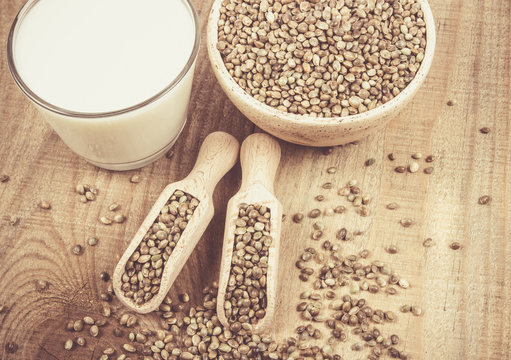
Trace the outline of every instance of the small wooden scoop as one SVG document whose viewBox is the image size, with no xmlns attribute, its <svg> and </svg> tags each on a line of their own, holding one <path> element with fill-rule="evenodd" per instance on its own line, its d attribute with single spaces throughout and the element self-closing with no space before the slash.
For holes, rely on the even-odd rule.
<svg viewBox="0 0 511 360">
<path fill-rule="evenodd" d="M 272 322 L 275 310 L 278 272 L 279 244 L 282 218 L 282 206 L 275 196 L 273 185 L 281 154 L 280 146 L 276 140 L 266 134 L 258 133 L 248 136 L 242 145 L 240 155 L 242 170 L 242 183 L 239 192 L 229 201 L 226 213 L 226 219 L 217 303 L 217 313 L 220 321 L 226 328 L 230 326 L 224 308 L 226 291 L 230 275 L 232 258 L 234 249 L 236 222 L 241 204 L 255 205 L 260 204 L 270 209 L 270 235 L 273 240 L 270 246 L 269 251 L 266 284 L 266 292 L 267 304 L 265 316 L 252 326 L 252 332 L 264 332 Z"/>
<path fill-rule="evenodd" d="M 121 302 L 134 311 L 145 314 L 157 309 L 162 302 L 179 273 L 213 217 L 214 209 L 212 198 L 212 194 L 217 183 L 233 166 L 237 160 L 239 148 L 239 142 L 232 136 L 223 132 L 214 132 L 206 137 L 201 147 L 194 167 L 188 176 L 181 181 L 170 184 L 164 189 L 125 251 L 114 271 L 113 280 L 114 291 Z M 193 196 L 199 200 L 199 204 L 194 211 L 192 217 L 177 243 L 165 265 L 162 275 L 159 291 L 148 301 L 138 306 L 131 298 L 125 297 L 121 289 L 122 283 L 122 277 L 125 272 L 126 263 L 137 248 L 167 202 L 176 190 L 181 190 Z"/>
</svg>

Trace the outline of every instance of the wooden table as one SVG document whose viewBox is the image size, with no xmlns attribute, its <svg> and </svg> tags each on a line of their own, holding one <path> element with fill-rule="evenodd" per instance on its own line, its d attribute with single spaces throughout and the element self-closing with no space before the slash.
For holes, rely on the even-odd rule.
<svg viewBox="0 0 511 360">
<path fill-rule="evenodd" d="M 304 323 L 294 311 L 300 292 L 310 288 L 310 283 L 300 283 L 294 263 L 305 247 L 321 245 L 310 239 L 312 219 L 297 225 L 290 220 L 294 212 L 345 205 L 348 212 L 325 219 L 325 238 L 337 243 L 335 232 L 342 227 L 365 234 L 341 245 L 344 254 L 357 253 L 365 247 L 411 283 L 411 287 L 395 296 L 364 294 L 375 306 L 398 313 L 398 321 L 383 328 L 402 337 L 400 346 L 416 359 L 510 359 L 511 355 L 511 189 L 511 10 L 509 1 L 430 0 L 437 23 L 438 39 L 436 58 L 428 80 L 410 107 L 385 130 L 357 144 L 336 148 L 327 156 L 319 149 L 301 147 L 281 142 L 283 154 L 275 189 L 288 217 L 283 224 L 279 302 L 275 326 L 277 338 L 291 336 L 298 324 Z M 102 271 L 112 272 L 114 264 L 165 184 L 185 177 L 192 166 L 202 139 L 213 130 L 226 130 L 241 140 L 257 129 L 234 108 L 214 80 L 203 45 L 198 61 L 188 123 L 174 149 L 174 158 L 164 158 L 140 170 L 121 173 L 98 169 L 73 154 L 36 112 L 11 79 L 4 55 L 0 63 L 0 174 L 9 174 L 10 180 L 0 185 L 0 303 L 8 308 L 0 316 L 0 359 L 98 359 L 101 347 L 114 341 L 110 333 L 71 354 L 63 349 L 65 321 L 96 311 L 107 285 L 97 275 Z M 172 295 L 188 290 L 194 303 L 200 300 L 202 288 L 217 279 L 226 201 L 239 189 L 240 173 L 239 164 L 221 181 L 215 192 L 216 216 L 172 289 Z M 336 191 L 350 179 L 357 179 L 364 193 L 371 197 L 369 217 L 360 217 Z M 414 152 L 436 155 L 433 175 L 394 173 L 394 166 L 408 164 Z M 1 44 L 5 44 L 11 21 L 24 1 L 0 1 Z M 97 221 L 114 200 L 119 203 L 128 219 L 123 225 L 104 226 Z M 78 183 L 96 184 L 100 191 L 97 200 L 83 205 L 74 190 Z M 421 305 L 425 313 L 420 317 L 398 312 L 403 304 Z M 203 25 L 206 21 L 211 1 L 195 1 Z M 84 253 L 79 257 L 71 254 L 73 244 L 84 244 Z M 100 241 L 95 248 L 85 246 L 87 237 L 95 235 Z M 36 291 L 35 281 L 49 281 L 48 290 Z M 416 224 L 404 229 L 398 220 L 411 217 Z M 488 194 L 493 199 L 489 205 L 478 205 L 478 198 Z M 15 354 L 5 351 L 6 344 L 15 342 L 19 347 Z M 41 199 L 51 202 L 51 210 L 40 209 L 37 205 Z M 395 244 L 400 252 L 391 256 L 384 249 Z M 140 174 L 142 181 L 133 185 L 129 180 L 133 174 Z M 387 210 L 385 204 L 392 202 L 400 204 L 396 211 Z M 330 191 L 320 188 L 328 180 L 336 185 Z M 7 221 L 12 215 L 21 218 L 15 227 Z M 426 248 L 421 244 L 430 236 L 435 246 Z M 313 198 L 323 193 L 327 200 L 319 204 Z M 363 166 L 367 158 L 376 158 L 374 166 Z M 143 321 L 157 325 L 156 317 L 148 316 Z M 330 166 L 339 169 L 334 176 L 325 172 Z M 391 151 L 398 157 L 394 163 L 386 158 Z M 459 251 L 449 248 L 454 241 L 461 244 Z M 490 127 L 490 134 L 479 133 L 481 127 Z M 351 339 L 338 349 L 347 349 L 355 339 Z M 455 101 L 455 106 L 447 106 L 448 99 Z"/>
</svg>

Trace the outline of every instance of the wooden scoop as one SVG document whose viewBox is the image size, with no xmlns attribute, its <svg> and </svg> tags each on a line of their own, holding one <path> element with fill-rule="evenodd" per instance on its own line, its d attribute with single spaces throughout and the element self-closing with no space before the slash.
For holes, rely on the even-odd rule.
<svg viewBox="0 0 511 360">
<path fill-rule="evenodd" d="M 114 291 L 121 302 L 134 311 L 145 314 L 155 310 L 159 307 L 182 268 L 213 217 L 214 211 L 212 195 L 216 185 L 219 181 L 233 166 L 237 160 L 239 148 L 239 142 L 232 136 L 223 132 L 214 132 L 206 137 L 200 149 L 197 160 L 193 169 L 185 179 L 168 185 L 162 192 L 122 256 L 114 271 L 113 280 Z M 192 216 L 164 267 L 159 290 L 150 300 L 140 305 L 136 304 L 131 298 L 125 297 L 121 289 L 122 283 L 122 277 L 125 272 L 126 263 L 137 248 L 167 202 L 176 190 L 181 190 L 193 196 L 199 200 L 199 204 L 195 209 Z"/>
<path fill-rule="evenodd" d="M 248 136 L 242 145 L 240 155 L 242 170 L 242 183 L 239 192 L 229 201 L 226 213 L 226 219 L 217 303 L 217 314 L 220 321 L 226 327 L 230 326 L 224 308 L 226 290 L 230 276 L 235 238 L 234 234 L 236 227 L 235 222 L 238 218 L 240 204 L 254 205 L 258 204 L 263 205 L 270 209 L 270 235 L 274 241 L 270 244 L 266 283 L 266 292 L 267 304 L 265 316 L 258 321 L 256 325 L 251 327 L 253 332 L 264 332 L 272 322 L 275 309 L 278 272 L 279 245 L 282 217 L 282 206 L 275 196 L 273 185 L 281 154 L 280 146 L 274 138 L 265 134 L 259 133 Z"/>
</svg>

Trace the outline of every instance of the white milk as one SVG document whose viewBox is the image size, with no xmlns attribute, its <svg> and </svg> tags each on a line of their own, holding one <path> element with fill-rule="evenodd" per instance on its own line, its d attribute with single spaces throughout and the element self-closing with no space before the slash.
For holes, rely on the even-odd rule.
<svg viewBox="0 0 511 360">
<path fill-rule="evenodd" d="M 46 119 L 69 147 L 92 163 L 106 168 L 125 169 L 143 166 L 158 157 L 170 147 L 179 134 L 186 120 L 186 113 L 192 82 L 196 49 L 196 26 L 191 8 L 185 0 L 40 0 L 27 2 L 13 32 L 11 68 L 15 68 L 15 79 L 25 92 L 33 92 L 32 99 L 37 102 Z M 150 101 L 179 77 L 183 77 L 167 93 Z M 144 102 L 150 103 L 130 111 L 123 111 Z M 123 113 L 106 116 L 105 113 L 119 112 Z"/>
</svg>

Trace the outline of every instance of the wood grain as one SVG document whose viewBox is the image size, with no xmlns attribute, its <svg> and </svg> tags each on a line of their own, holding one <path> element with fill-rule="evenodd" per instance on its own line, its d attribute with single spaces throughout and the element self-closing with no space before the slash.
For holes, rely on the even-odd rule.
<svg viewBox="0 0 511 360">
<path fill-rule="evenodd" d="M 343 226 L 351 230 L 365 230 L 365 234 L 342 246 L 345 254 L 371 248 L 374 259 L 381 259 L 410 281 L 411 287 L 394 297 L 366 296 L 375 306 L 395 311 L 404 303 L 421 305 L 426 313 L 420 318 L 400 313 L 397 323 L 385 326 L 385 331 L 398 333 L 402 340 L 401 346 L 415 359 L 511 359 L 511 206 L 511 64 L 511 2 L 505 1 L 430 0 L 437 23 L 437 52 L 428 80 L 410 106 L 384 130 L 357 144 L 335 149 L 329 156 L 320 150 L 281 143 L 282 157 L 274 189 L 288 217 L 282 227 L 279 290 L 275 327 L 278 338 L 290 336 L 301 321 L 294 310 L 300 292 L 311 286 L 298 281 L 294 263 L 304 247 L 320 245 L 309 239 L 312 220 L 296 225 L 289 219 L 294 212 L 345 204 L 349 211 L 325 220 L 327 238 L 333 239 L 336 230 Z M 201 142 L 211 131 L 222 130 L 233 134 L 240 141 L 256 129 L 228 101 L 212 75 L 204 46 L 199 55 L 187 126 L 175 146 L 173 159 L 164 158 L 138 171 L 115 173 L 93 167 L 70 152 L 14 85 L 3 55 L 0 64 L 0 172 L 12 178 L 0 186 L 0 302 L 9 308 L 0 315 L 0 359 L 96 359 L 106 344 L 117 344 L 108 327 L 99 339 L 71 354 L 63 351 L 65 321 L 99 311 L 99 295 L 107 287 L 97 276 L 102 270 L 110 271 L 165 185 L 182 178 L 191 170 Z M 200 289 L 218 278 L 226 203 L 239 189 L 241 175 L 239 164 L 222 179 L 214 192 L 215 217 L 173 286 L 172 295 L 188 290 L 194 303 L 202 297 Z M 363 191 L 372 198 L 369 217 L 359 217 L 335 191 L 351 179 L 357 179 Z M 437 155 L 434 174 L 396 174 L 392 167 L 408 164 L 413 152 Z M 23 0 L 0 0 L 0 40 L 5 44 L 10 24 Z M 103 226 L 97 220 L 114 200 L 120 203 L 128 220 L 123 225 Z M 100 190 L 97 200 L 83 205 L 73 190 L 77 183 L 95 184 Z M 99 244 L 78 257 L 71 254 L 71 247 L 77 243 L 84 245 L 90 234 L 99 237 Z M 195 1 L 204 28 L 211 1 Z M 476 204 L 479 196 L 488 194 L 493 198 L 489 207 Z M 34 282 L 41 279 L 51 283 L 46 291 L 37 292 Z M 397 223 L 404 217 L 413 218 L 416 225 L 405 229 Z M 14 341 L 19 347 L 15 355 L 5 351 L 6 344 Z M 392 243 L 400 248 L 399 254 L 391 255 L 383 250 Z M 53 204 L 50 211 L 36 207 L 41 198 Z M 129 183 L 129 177 L 137 172 L 144 179 L 138 184 Z M 19 224 L 12 227 L 4 217 L 20 216 Z M 399 209 L 391 212 L 384 207 L 387 202 L 398 202 Z M 421 244 L 429 236 L 436 245 L 425 250 Z M 319 205 L 312 198 L 322 192 L 328 199 Z M 157 318 L 146 316 L 143 323 L 157 327 Z M 320 187 L 328 180 L 337 185 L 329 192 Z M 487 136 L 477 132 L 483 125 L 492 128 Z M 366 168 L 363 162 L 370 157 L 377 159 L 374 165 Z M 325 172 L 331 165 L 339 168 L 335 176 Z M 391 164 L 385 157 L 391 151 L 398 159 Z M 449 246 L 455 240 L 463 245 L 455 252 Z M 445 105 L 450 98 L 456 101 L 455 107 Z"/>
</svg>

